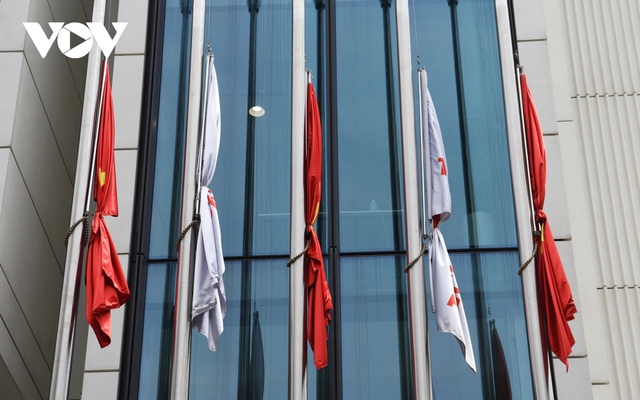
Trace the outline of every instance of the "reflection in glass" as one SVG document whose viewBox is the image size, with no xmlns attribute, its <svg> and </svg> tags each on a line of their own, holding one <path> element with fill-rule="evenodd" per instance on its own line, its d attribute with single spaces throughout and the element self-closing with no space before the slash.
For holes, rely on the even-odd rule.
<svg viewBox="0 0 640 400">
<path fill-rule="evenodd" d="M 454 253 L 450 255 L 464 304 L 476 359 L 478 362 L 476 375 L 465 362 L 457 342 L 452 335 L 438 332 L 436 328 L 435 314 L 429 312 L 430 357 L 432 366 L 432 376 L 434 397 L 438 399 L 485 399 L 496 398 L 495 377 L 508 375 L 513 399 L 533 399 L 525 316 L 520 277 L 515 273 L 514 266 L 518 266 L 518 253 L 514 251 L 501 253 L 477 253 L 477 258 L 470 254 Z M 484 341 L 479 338 L 483 336 L 490 338 L 494 325 L 497 330 L 504 353 L 504 359 L 500 363 L 498 347 L 489 340 Z M 484 305 L 481 309 L 478 301 L 479 287 L 483 287 Z M 474 274 L 474 269 L 481 269 L 481 275 Z M 505 364 L 507 368 L 506 375 L 504 368 Z"/>
<path fill-rule="evenodd" d="M 336 1 L 336 20 L 337 116 L 340 216 L 340 248 L 342 252 L 357 251 L 385 251 L 402 250 L 404 242 L 402 190 L 400 173 L 399 136 L 397 77 L 395 10 L 388 1 L 372 1 L 362 2 Z"/>
<path fill-rule="evenodd" d="M 176 271 L 176 264 L 149 264 L 147 276 L 143 334 L 140 367 L 139 400 L 169 398 L 169 389 L 172 346 Z"/>
<path fill-rule="evenodd" d="M 498 54 L 494 4 L 492 0 L 462 0 L 449 2 L 445 0 L 417 0 L 414 7 L 410 7 L 410 20 L 416 25 L 411 30 L 414 57 L 420 56 L 421 65 L 426 65 L 430 89 L 438 115 L 447 154 L 450 186 L 452 197 L 452 216 L 441 229 L 450 249 L 485 247 L 516 247 L 513 200 L 511 187 L 500 67 Z"/>
<path fill-rule="evenodd" d="M 287 399 L 288 381 L 288 326 L 289 282 L 285 259 L 265 261 L 252 261 L 250 271 L 253 284 L 251 291 L 246 298 L 241 298 L 241 261 L 226 262 L 225 283 L 227 294 L 227 313 L 224 320 L 224 331 L 220 337 L 217 352 L 211 352 L 207 345 L 206 338 L 194 331 L 192 337 L 190 388 L 190 399 L 221 399 L 252 398 L 251 389 L 256 382 L 263 382 L 263 397 L 256 397 L 266 399 Z M 238 393 L 238 369 L 246 367 L 249 375 L 243 394 Z M 249 358 L 245 360 L 239 358 L 244 335 L 248 335 Z M 241 321 L 242 308 L 248 306 L 252 320 L 244 330 Z M 260 343 L 264 362 L 262 369 L 256 357 L 260 352 Z M 257 311 L 261 335 L 257 335 L 255 320 Z M 243 367 L 238 363 L 247 363 Z"/>
<path fill-rule="evenodd" d="M 215 0 L 207 2 L 205 22 L 205 44 L 209 43 L 215 56 L 221 103 L 221 134 L 220 153 L 215 175 L 210 185 L 215 194 L 220 217 L 224 256 L 280 255 L 289 254 L 291 95 L 291 2 L 276 2 L 272 0 L 241 2 Z M 250 115 L 247 110 L 257 104 L 267 111 L 259 118 Z"/>
<path fill-rule="evenodd" d="M 154 172 L 153 200 L 149 250 L 149 258 L 154 259 L 166 259 L 177 256 L 175 246 L 178 233 L 181 197 L 184 131 L 186 120 L 186 94 L 188 82 L 190 38 L 191 30 L 191 8 L 189 0 L 167 0 L 165 18 L 161 84 L 158 117 L 155 126 L 157 130 L 157 137 Z"/>
<path fill-rule="evenodd" d="M 411 399 L 411 375 L 408 319 L 406 311 L 407 292 L 406 287 L 406 276 L 396 274 L 398 270 L 402 271 L 403 257 L 360 257 L 356 258 L 342 258 L 341 263 L 341 312 L 343 391 L 343 399 Z"/>
</svg>

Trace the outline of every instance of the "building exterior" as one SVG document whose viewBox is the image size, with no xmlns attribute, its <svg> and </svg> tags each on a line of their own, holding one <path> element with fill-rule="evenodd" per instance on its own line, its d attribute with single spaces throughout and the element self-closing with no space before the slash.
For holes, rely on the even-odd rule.
<svg viewBox="0 0 640 400">
<path fill-rule="evenodd" d="M 1 0 L 0 5 L 0 229 L 0 398 L 48 399 L 59 359 L 56 355 L 59 315 L 69 311 L 66 267 L 77 267 L 79 228 L 70 237 L 70 248 L 65 250 L 65 232 L 82 212 L 90 154 L 87 149 L 98 87 L 98 49 L 79 59 L 66 58 L 55 44 L 43 59 L 21 22 L 76 22 L 97 21 L 129 23 L 110 58 L 116 125 L 116 159 L 120 215 L 107 221 L 133 294 L 125 307 L 112 312 L 112 344 L 101 350 L 81 311 L 77 322 L 68 399 L 170 399 L 175 320 L 183 316 L 174 305 L 179 274 L 176 238 L 189 221 L 181 218 L 184 172 L 194 168 L 184 136 L 194 129 L 193 71 L 192 42 L 210 46 L 215 56 L 221 96 L 222 142 L 212 187 L 220 215 L 225 256 L 228 311 L 218 351 L 210 352 L 201 334 L 187 341 L 190 398 L 250 398 L 255 382 L 262 382 L 264 398 L 297 398 L 297 389 L 314 399 L 423 398 L 416 380 L 431 382 L 434 398 L 501 398 L 505 385 L 498 383 L 491 328 L 499 331 L 513 399 L 640 399 L 639 292 L 639 223 L 640 85 L 640 6 L 636 1 L 513 0 L 507 13 L 506 2 L 482 0 L 386 2 L 304 1 L 303 19 L 290 2 L 207 2 L 203 10 L 184 0 L 152 2 L 117 1 Z M 442 226 L 465 304 L 478 368 L 476 375 L 468 369 L 452 336 L 435 331 L 435 318 L 428 312 L 429 375 L 416 378 L 415 334 L 411 321 L 416 284 L 403 270 L 417 240 L 409 236 L 403 137 L 418 127 L 417 67 L 425 66 L 445 141 L 453 202 L 452 218 Z M 568 368 L 554 358 L 549 393 L 536 392 L 536 373 L 544 366 L 531 360 L 534 338 L 527 329 L 527 284 L 516 272 L 530 244 L 521 221 L 531 218 L 517 191 L 524 183 L 523 166 L 514 164 L 514 141 L 521 134 L 510 121 L 516 102 L 514 48 L 530 84 L 544 133 L 548 164 L 546 209 L 579 312 L 570 325 L 576 340 Z M 292 132 L 302 116 L 298 86 L 304 67 L 312 70 L 325 134 L 323 198 L 317 226 L 334 303 L 333 321 L 329 327 L 329 367 L 316 372 L 310 350 L 306 379 L 288 365 L 303 365 L 305 359 L 290 352 L 292 276 L 286 264 L 301 242 L 302 233 L 290 230 L 291 194 Z M 260 344 L 265 362 L 261 371 L 251 368 L 257 317 L 261 324 Z M 259 119 L 246 113 L 253 104 L 267 110 Z M 410 52 L 410 69 L 404 63 L 405 48 Z M 79 310 L 83 310 L 84 292 L 81 284 Z"/>
</svg>

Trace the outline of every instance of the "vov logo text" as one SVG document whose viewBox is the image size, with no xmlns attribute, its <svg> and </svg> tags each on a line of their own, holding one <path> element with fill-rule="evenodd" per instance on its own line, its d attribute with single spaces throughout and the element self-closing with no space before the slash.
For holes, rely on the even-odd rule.
<svg viewBox="0 0 640 400">
<path fill-rule="evenodd" d="M 124 22 L 116 22 L 112 23 L 116 33 L 112 39 L 107 30 L 101 23 L 89 22 L 85 24 L 76 22 L 66 24 L 63 22 L 49 22 L 48 24 L 52 32 L 51 36 L 47 37 L 39 23 L 35 22 L 23 22 L 24 27 L 31 38 L 42 58 L 45 58 L 52 46 L 54 41 L 57 39 L 58 48 L 66 57 L 75 59 L 84 57 L 89 53 L 95 40 L 106 58 L 110 55 L 125 29 L 128 23 Z M 84 40 L 83 42 L 71 48 L 71 33 Z"/>
</svg>

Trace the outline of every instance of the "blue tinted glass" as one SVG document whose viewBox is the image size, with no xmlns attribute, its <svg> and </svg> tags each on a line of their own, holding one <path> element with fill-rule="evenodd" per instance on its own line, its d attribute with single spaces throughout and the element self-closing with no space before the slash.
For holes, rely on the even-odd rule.
<svg viewBox="0 0 640 400">
<path fill-rule="evenodd" d="M 173 330 L 173 312 L 175 296 L 175 282 L 176 268 L 175 264 L 149 264 L 147 273 L 145 307 L 144 312 L 144 323 L 141 356 L 139 388 L 139 399 L 157 399 L 169 397 L 169 388 Z"/>
<path fill-rule="evenodd" d="M 341 320 L 342 344 L 343 398 L 368 400 L 379 399 L 396 399 L 411 398 L 411 376 L 408 313 L 406 283 L 406 275 L 403 270 L 404 257 L 359 257 L 357 258 L 343 258 L 340 265 L 341 293 L 340 301 L 341 309 Z"/>
<path fill-rule="evenodd" d="M 395 7 L 389 3 L 383 8 L 378 0 L 366 1 L 336 1 L 337 116 L 340 214 L 340 251 L 397 250 L 404 248 L 403 209 L 401 178 L 400 137 L 397 81 Z"/>
<path fill-rule="evenodd" d="M 227 262 L 224 280 L 227 297 L 227 311 L 224 321 L 224 330 L 220 337 L 216 352 L 209 351 L 205 336 L 193 331 L 192 338 L 190 388 L 190 399 L 220 399 L 251 398 L 251 389 L 255 382 L 263 382 L 263 397 L 252 397 L 267 399 L 287 399 L 288 381 L 288 363 L 289 271 L 285 266 L 286 260 L 271 261 Z M 263 357 L 262 369 L 256 358 L 260 353 Z M 258 321 L 256 326 L 256 312 Z"/>
<path fill-rule="evenodd" d="M 533 393 L 530 370 L 527 334 L 520 277 L 516 273 L 518 262 L 518 252 L 497 253 L 450 254 L 457 281 L 459 286 L 472 340 L 477 370 L 475 375 L 466 363 L 456 339 L 452 334 L 437 332 L 435 314 L 429 312 L 428 321 L 430 355 L 434 398 L 439 400 L 454 399 L 480 399 L 503 398 L 496 395 L 497 391 L 506 390 L 506 384 L 495 385 L 494 380 L 501 376 L 509 380 L 511 399 L 533 399 Z M 503 349 L 504 358 L 499 350 L 498 341 Z M 429 293 L 428 310 L 431 310 L 431 302 Z"/>
<path fill-rule="evenodd" d="M 188 82 L 190 33 L 191 29 L 191 13 L 180 5 L 185 1 L 175 0 L 167 0 L 165 18 L 160 100 L 158 118 L 154 125 L 157 129 L 157 136 L 154 183 L 149 255 L 151 259 L 165 259 L 176 256 L 175 243 L 180 230 L 179 221 L 181 198 L 183 146 L 185 125 L 186 93 Z"/>
<path fill-rule="evenodd" d="M 260 1 L 259 12 L 250 13 L 246 2 L 216 0 L 208 2 L 205 20 L 205 43 L 210 43 L 214 56 L 219 85 L 221 108 L 221 133 L 220 152 L 215 174 L 210 186 L 215 196 L 220 218 L 224 256 L 278 254 L 283 255 L 289 252 L 290 159 L 291 115 L 291 6 L 288 2 Z M 250 103 L 261 106 L 265 111 L 262 117 L 254 117 L 249 114 Z M 252 22 L 255 33 L 252 39 Z"/>
<path fill-rule="evenodd" d="M 489 247 L 516 247 L 515 225 L 501 78 L 497 44 L 494 2 L 487 0 L 462 0 L 449 6 L 447 1 L 433 0 L 416 0 L 410 11 L 412 42 L 414 56 L 420 56 L 421 66 L 426 66 L 429 85 L 441 127 L 447 157 L 452 203 L 452 216 L 441 228 L 450 248 Z M 456 70 L 456 55 L 460 61 L 460 68 Z M 452 23 L 454 17 L 458 25 Z M 417 103 L 417 85 L 415 91 Z"/>
</svg>

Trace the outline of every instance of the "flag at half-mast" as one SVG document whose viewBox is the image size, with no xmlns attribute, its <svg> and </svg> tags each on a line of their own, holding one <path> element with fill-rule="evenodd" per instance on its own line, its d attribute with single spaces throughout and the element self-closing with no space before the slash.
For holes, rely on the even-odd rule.
<svg viewBox="0 0 640 400">
<path fill-rule="evenodd" d="M 220 106 L 218 84 L 213 55 L 209 54 L 207 58 L 207 73 L 205 90 L 205 101 L 202 146 L 200 150 L 202 161 L 198 164 L 200 180 L 200 225 L 196 249 L 194 273 L 193 301 L 192 310 L 192 325 L 195 330 L 203 334 L 207 338 L 209 350 L 216 351 L 219 338 L 224 329 L 223 320 L 226 313 L 226 297 L 223 277 L 225 266 L 222 249 L 221 233 L 216 202 L 212 192 L 208 186 L 212 180 L 216 167 L 220 143 L 221 123 Z"/>
<path fill-rule="evenodd" d="M 106 60 L 103 64 L 103 75 L 102 98 L 97 141 L 94 188 L 94 197 L 96 201 L 96 208 L 88 247 L 86 271 L 86 317 L 89 324 L 93 329 L 101 348 L 109 345 L 111 341 L 111 325 L 110 310 L 118 308 L 128 300 L 130 295 L 128 285 L 115 246 L 107 228 L 104 216 L 118 216 L 118 207 L 115 168 L 114 150 L 115 140 L 115 124 L 108 65 Z"/>
<path fill-rule="evenodd" d="M 431 280 L 431 293 L 432 311 L 436 313 L 437 331 L 450 333 L 455 336 L 461 348 L 465 360 L 475 373 L 476 368 L 471 339 L 460 291 L 444 240 L 439 228 L 440 224 L 449 218 L 451 214 L 451 199 L 449 187 L 446 157 L 440 128 L 433 102 L 427 86 L 427 75 L 425 69 L 421 69 L 419 75 L 421 102 L 421 117 L 422 151 L 425 159 L 425 171 L 423 171 L 423 183 L 424 197 L 427 202 L 427 217 L 432 220 L 432 236 L 429 246 L 429 269 Z"/>
<path fill-rule="evenodd" d="M 565 364 L 568 371 L 568 358 L 575 341 L 568 321 L 573 320 L 577 311 L 570 286 L 564 270 L 546 214 L 543 210 L 546 193 L 546 153 L 543 134 L 533 99 L 527 83 L 526 77 L 523 73 L 520 77 L 521 85 L 523 111 L 532 197 L 536 223 L 540 225 L 541 235 L 535 237 L 538 247 L 536 255 L 536 282 L 539 318 L 543 345 L 542 352 L 546 368 L 548 363 L 546 346 L 547 342 L 550 349 Z"/>
<path fill-rule="evenodd" d="M 305 212 L 306 232 L 309 243 L 304 259 L 306 282 L 308 290 L 307 337 L 314 354 L 314 364 L 318 370 L 328 365 L 327 335 L 327 327 L 331 321 L 332 299 L 326 278 L 321 247 L 314 227 L 319 211 L 321 196 L 322 152 L 322 129 L 317 101 L 313 85 L 309 81 L 307 89 L 306 132 L 304 176 Z"/>
</svg>

